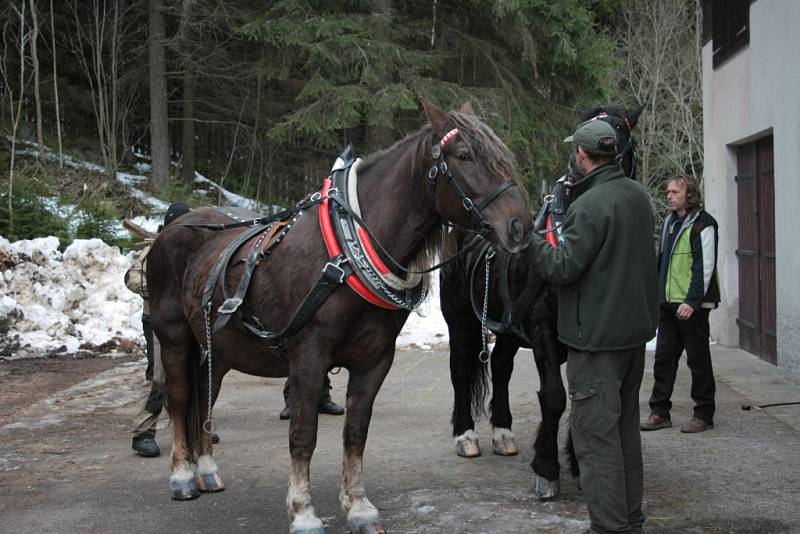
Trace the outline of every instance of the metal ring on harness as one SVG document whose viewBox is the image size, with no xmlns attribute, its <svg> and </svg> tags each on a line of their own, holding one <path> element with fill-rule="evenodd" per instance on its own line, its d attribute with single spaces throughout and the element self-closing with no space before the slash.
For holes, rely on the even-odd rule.
<svg viewBox="0 0 800 534">
<path fill-rule="evenodd" d="M 208 419 L 203 423 L 202 427 L 203 431 L 208 434 L 211 434 L 215 432 L 217 428 L 217 426 L 216 422 L 212 419 Z"/>
</svg>

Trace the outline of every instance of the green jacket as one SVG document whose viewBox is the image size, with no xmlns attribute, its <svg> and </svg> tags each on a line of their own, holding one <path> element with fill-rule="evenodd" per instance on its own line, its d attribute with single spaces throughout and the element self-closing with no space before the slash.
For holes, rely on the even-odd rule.
<svg viewBox="0 0 800 534">
<path fill-rule="evenodd" d="M 577 350 L 588 351 L 621 350 L 640 346 L 654 337 L 658 320 L 658 276 L 655 252 L 653 216 L 648 196 L 640 184 L 627 178 L 618 165 L 610 164 L 596 169 L 571 187 L 572 200 L 562 227 L 560 248 L 552 248 L 539 234 L 534 234 L 527 252 L 534 267 L 544 279 L 558 286 L 558 333 L 560 341 Z"/>
</svg>

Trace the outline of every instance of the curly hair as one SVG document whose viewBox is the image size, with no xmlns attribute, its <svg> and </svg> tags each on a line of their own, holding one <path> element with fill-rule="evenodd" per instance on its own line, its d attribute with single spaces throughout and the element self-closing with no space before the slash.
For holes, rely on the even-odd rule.
<svg viewBox="0 0 800 534">
<path fill-rule="evenodd" d="M 686 175 L 679 175 L 668 180 L 667 184 L 674 182 L 678 182 L 684 185 L 686 192 L 686 197 L 689 210 L 697 209 L 702 207 L 703 203 L 702 193 L 697 182 L 693 177 Z"/>
</svg>

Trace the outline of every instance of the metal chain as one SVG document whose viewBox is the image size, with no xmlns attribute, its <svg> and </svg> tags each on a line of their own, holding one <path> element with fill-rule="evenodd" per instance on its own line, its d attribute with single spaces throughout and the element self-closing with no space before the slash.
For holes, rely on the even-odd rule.
<svg viewBox="0 0 800 534">
<path fill-rule="evenodd" d="M 202 426 L 204 432 L 211 434 L 215 431 L 216 425 L 212 417 L 212 391 L 213 387 L 212 354 L 212 340 L 211 323 L 210 319 L 211 315 L 211 308 L 210 304 L 204 309 L 205 323 L 205 329 L 207 338 L 206 353 L 208 365 L 208 406 L 207 417 Z"/>
<path fill-rule="evenodd" d="M 359 265 L 361 268 L 360 272 L 369 278 L 376 287 L 381 290 L 383 295 L 400 307 L 407 310 L 413 310 L 423 302 L 427 296 L 427 288 L 423 288 L 418 300 L 414 302 L 407 298 L 397 296 L 396 292 L 385 285 L 383 281 L 378 274 L 374 271 L 370 265 L 365 262 Z M 357 243 L 349 243 L 350 250 L 356 255 L 361 255 L 363 258 L 363 253 Z"/>
<path fill-rule="evenodd" d="M 485 258 L 485 289 L 483 307 L 481 321 L 481 333 L 483 350 L 479 354 L 479 361 L 484 364 L 488 363 L 490 359 L 490 354 L 488 350 L 487 336 L 488 336 L 487 320 L 490 274 L 490 261 L 495 255 L 494 249 L 490 248 Z"/>
</svg>

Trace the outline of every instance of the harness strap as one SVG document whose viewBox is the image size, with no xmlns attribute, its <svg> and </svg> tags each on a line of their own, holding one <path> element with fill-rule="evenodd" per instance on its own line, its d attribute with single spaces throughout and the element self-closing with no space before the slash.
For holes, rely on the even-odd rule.
<svg viewBox="0 0 800 534">
<path fill-rule="evenodd" d="M 205 285 L 202 301 L 203 308 L 210 306 L 213 294 L 213 290 L 219 278 L 220 274 L 227 264 L 230 258 L 237 249 L 248 240 L 259 233 L 266 230 L 267 226 L 254 226 L 254 227 L 236 236 L 224 249 L 214 266 Z M 238 308 L 238 304 L 231 312 Z M 232 302 L 229 306 L 233 306 Z"/>
<path fill-rule="evenodd" d="M 483 232 L 473 232 L 473 237 L 467 244 L 455 254 L 446 260 L 426 269 L 418 271 L 406 268 L 401 264 L 390 254 L 386 250 L 377 238 L 366 225 L 359 215 L 352 211 L 345 201 L 336 194 L 329 193 L 327 198 L 337 203 L 340 209 L 346 212 L 359 224 L 369 237 L 371 241 L 390 262 L 398 269 L 403 272 L 415 274 L 425 274 L 441 268 L 456 260 L 474 248 L 477 244 L 483 240 Z"/>
<path fill-rule="evenodd" d="M 265 240 L 269 239 L 272 232 L 266 231 L 272 228 L 272 226 L 263 229 L 261 235 L 253 245 L 250 252 L 245 260 L 245 266 L 234 295 L 230 298 L 227 294 L 227 282 L 227 271 L 230 261 L 226 262 L 225 272 L 222 285 L 223 293 L 225 299 L 223 303 L 218 309 L 219 314 L 213 328 L 215 332 L 224 327 L 233 316 L 245 298 L 252 276 L 254 270 L 262 256 L 261 247 Z"/>
<path fill-rule="evenodd" d="M 488 197 L 481 202 L 476 208 L 478 212 L 482 211 L 485 208 L 497 197 L 505 191 L 511 187 L 517 186 L 516 180 L 510 180 L 505 182 L 500 186 Z"/>
<path fill-rule="evenodd" d="M 275 333 L 265 330 L 257 319 L 252 323 L 246 322 L 242 323 L 252 334 L 269 341 L 279 341 L 293 335 L 303 328 L 325 302 L 332 292 L 340 286 L 348 276 L 352 274 L 352 270 L 343 254 L 339 254 L 326 263 L 322 270 L 320 275 L 316 282 L 306 295 L 289 322 L 283 329 Z"/>
<path fill-rule="evenodd" d="M 320 195 L 315 193 L 302 202 L 293 207 L 270 216 L 238 221 L 237 222 L 224 224 L 220 223 L 173 223 L 164 228 L 162 232 L 173 228 L 182 227 L 186 227 L 210 230 L 215 231 L 222 231 L 235 228 L 257 225 L 267 225 L 277 220 L 285 219 L 294 214 L 320 203 L 322 199 Z M 230 216 L 227 212 L 220 211 L 223 215 Z"/>
<path fill-rule="evenodd" d="M 525 288 L 516 300 L 511 300 L 508 277 L 512 256 L 508 254 L 501 254 L 498 259 L 499 267 L 499 290 L 503 303 L 503 315 L 501 321 L 493 320 L 487 316 L 485 322 L 488 329 L 496 333 L 512 334 L 522 339 L 528 347 L 532 346 L 532 341 L 524 329 L 519 323 L 518 318 L 530 313 L 530 308 L 534 301 L 540 298 L 542 292 L 546 287 L 544 281 L 540 279 L 536 284 L 526 284 Z M 480 268 L 484 263 L 481 259 L 493 249 L 487 243 L 475 257 L 470 274 L 469 294 L 473 311 L 478 319 L 482 321 L 482 309 L 476 301 L 476 282 Z"/>
</svg>

